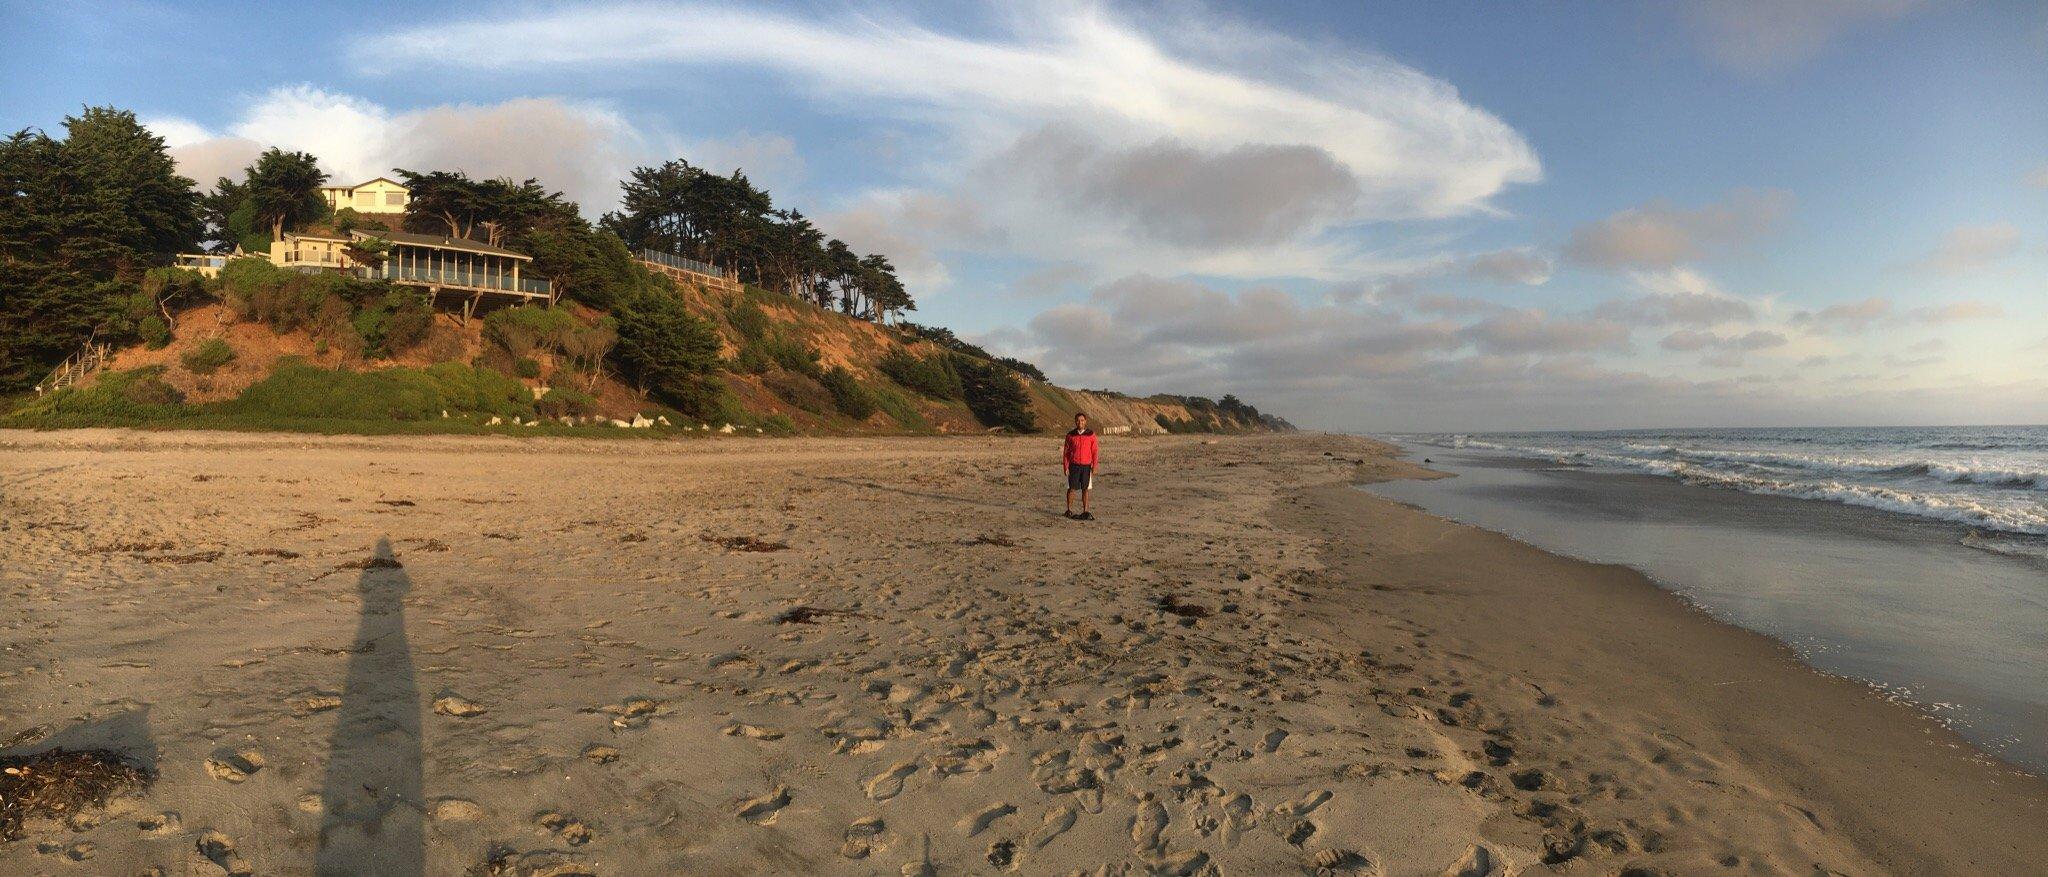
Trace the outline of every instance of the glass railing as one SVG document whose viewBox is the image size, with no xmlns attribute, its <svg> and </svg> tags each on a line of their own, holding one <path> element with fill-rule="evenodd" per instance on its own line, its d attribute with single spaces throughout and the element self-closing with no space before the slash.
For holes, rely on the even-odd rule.
<svg viewBox="0 0 2048 877">
<path fill-rule="evenodd" d="M 650 249 L 642 249 L 640 253 L 641 260 L 681 270 L 717 277 L 725 276 L 724 272 L 714 266 L 704 262 Z"/>
<path fill-rule="evenodd" d="M 543 279 L 519 278 L 516 282 L 511 275 L 502 273 L 454 269 L 437 269 L 401 265 L 387 261 L 381 268 L 366 272 L 368 276 L 387 280 L 489 289 L 544 295 L 551 294 L 551 283 Z"/>
</svg>

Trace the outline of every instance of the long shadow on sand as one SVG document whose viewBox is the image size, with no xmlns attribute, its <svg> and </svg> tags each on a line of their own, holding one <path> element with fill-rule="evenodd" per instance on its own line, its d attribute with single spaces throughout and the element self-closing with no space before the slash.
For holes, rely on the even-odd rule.
<svg viewBox="0 0 2048 877">
<path fill-rule="evenodd" d="M 320 794 L 324 813 L 315 870 L 318 875 L 377 875 L 381 877 L 415 877 L 424 873 L 421 714 L 415 670 L 406 635 L 403 600 L 412 583 L 393 557 L 388 539 L 380 539 L 359 580 L 361 611 Z"/>
</svg>

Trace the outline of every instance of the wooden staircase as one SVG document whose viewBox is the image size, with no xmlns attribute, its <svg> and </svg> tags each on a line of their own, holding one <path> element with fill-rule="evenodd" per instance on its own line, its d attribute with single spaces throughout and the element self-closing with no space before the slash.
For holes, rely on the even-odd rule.
<svg viewBox="0 0 2048 877">
<path fill-rule="evenodd" d="M 89 342 L 85 346 L 64 361 L 42 382 L 36 386 L 37 394 L 52 392 L 74 386 L 86 380 L 106 365 L 111 356 L 111 345 Z"/>
</svg>

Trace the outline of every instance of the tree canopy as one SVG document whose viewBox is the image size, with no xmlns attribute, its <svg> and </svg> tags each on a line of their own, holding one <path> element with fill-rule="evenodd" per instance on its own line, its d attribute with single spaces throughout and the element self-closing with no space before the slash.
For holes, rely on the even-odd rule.
<svg viewBox="0 0 2048 877">
<path fill-rule="evenodd" d="M 602 218 L 601 227 L 615 234 L 630 247 L 672 253 L 736 272 L 742 281 L 839 309 L 848 314 L 883 322 L 916 306 L 886 255 L 857 253 L 840 240 L 830 239 L 799 211 L 775 209 L 770 193 L 754 186 L 741 170 L 722 176 L 679 159 L 656 166 L 635 168 L 623 184 L 622 208 Z"/>
<path fill-rule="evenodd" d="M 37 129 L 24 129 L 0 140 L 0 390 L 20 389 L 42 377 L 41 371 L 71 353 L 95 333 L 133 333 L 127 313 L 129 302 L 148 268 L 169 264 L 176 252 L 196 248 L 203 234 L 201 203 L 192 180 L 178 175 L 162 140 L 141 126 L 133 113 L 106 107 L 90 107 L 64 121 L 65 135 L 60 141 Z"/>
</svg>

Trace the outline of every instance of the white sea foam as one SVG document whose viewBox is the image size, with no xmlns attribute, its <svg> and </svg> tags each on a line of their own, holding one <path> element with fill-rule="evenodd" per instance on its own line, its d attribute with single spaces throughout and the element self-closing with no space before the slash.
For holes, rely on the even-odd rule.
<svg viewBox="0 0 2048 877">
<path fill-rule="evenodd" d="M 2011 427 L 1995 430 L 1708 430 L 1655 433 L 1568 433 L 1434 436 L 1428 442 L 1440 446 L 1510 454 L 1559 464 L 1650 473 L 1709 487 L 1851 504 L 2027 536 L 2048 535 L 2048 428 Z"/>
</svg>

